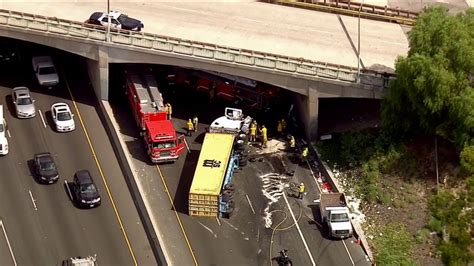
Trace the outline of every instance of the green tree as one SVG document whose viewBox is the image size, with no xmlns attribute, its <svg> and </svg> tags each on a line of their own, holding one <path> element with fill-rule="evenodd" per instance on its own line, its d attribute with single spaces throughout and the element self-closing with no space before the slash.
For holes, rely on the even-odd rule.
<svg viewBox="0 0 474 266">
<path fill-rule="evenodd" d="M 466 146 L 461 153 L 460 157 L 461 165 L 462 169 L 468 174 L 466 175 L 470 175 L 474 174 L 474 145 L 470 145 L 472 146 Z"/>
<path fill-rule="evenodd" d="M 419 16 L 415 25 L 408 35 L 410 48 L 407 57 L 398 57 L 396 64 L 396 72 L 397 78 L 392 84 L 383 102 L 382 113 L 384 126 L 392 132 L 401 135 L 422 133 L 429 134 L 436 134 L 452 141 L 461 147 L 472 142 L 474 134 L 474 91 L 472 87 L 474 79 L 474 10 L 472 9 L 456 16 L 449 16 L 445 7 L 435 7 L 427 10 Z"/>
</svg>

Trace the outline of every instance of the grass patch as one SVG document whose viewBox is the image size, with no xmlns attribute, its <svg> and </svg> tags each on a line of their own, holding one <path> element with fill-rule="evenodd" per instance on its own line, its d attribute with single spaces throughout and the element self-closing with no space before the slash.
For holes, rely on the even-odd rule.
<svg viewBox="0 0 474 266">
<path fill-rule="evenodd" d="M 374 242 L 377 253 L 375 260 L 378 265 L 417 265 L 416 261 L 411 258 L 413 248 L 415 244 L 415 240 L 408 232 L 403 224 L 395 223 L 391 223 L 380 229 L 383 235 L 379 235 L 374 238 Z"/>
</svg>

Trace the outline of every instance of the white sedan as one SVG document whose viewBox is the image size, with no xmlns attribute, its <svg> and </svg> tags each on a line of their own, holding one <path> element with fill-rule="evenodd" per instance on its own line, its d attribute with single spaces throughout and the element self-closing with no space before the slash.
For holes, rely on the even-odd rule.
<svg viewBox="0 0 474 266">
<path fill-rule="evenodd" d="M 66 103 L 56 103 L 51 106 L 51 111 L 53 120 L 56 126 L 56 130 L 59 132 L 66 132 L 73 131 L 75 128 L 75 123 L 73 118 L 74 116 L 69 107 Z"/>
</svg>

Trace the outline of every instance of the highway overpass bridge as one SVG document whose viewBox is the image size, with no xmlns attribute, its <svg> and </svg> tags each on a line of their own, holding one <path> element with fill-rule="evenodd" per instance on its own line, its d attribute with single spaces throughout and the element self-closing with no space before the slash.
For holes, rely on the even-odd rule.
<svg viewBox="0 0 474 266">
<path fill-rule="evenodd" d="M 123 2 L 112 8 L 121 10 L 144 21 L 146 33 L 107 33 L 106 29 L 87 26 L 82 23 L 93 11 L 104 10 L 104 3 L 94 2 L 86 6 L 70 2 L 42 2 L 31 5 L 27 3 L 2 3 L 0 13 L 0 36 L 28 41 L 53 47 L 80 55 L 88 59 L 90 77 L 99 98 L 108 99 L 108 68 L 110 63 L 144 63 L 170 65 L 216 71 L 244 77 L 280 86 L 301 95 L 300 112 L 305 119 L 307 132 L 316 132 L 318 113 L 318 98 L 330 97 L 380 98 L 384 89 L 384 78 L 380 74 L 369 69 L 376 67 L 389 71 L 393 68 L 396 56 L 406 53 L 408 46 L 404 33 L 398 25 L 361 19 L 361 73 L 357 68 L 357 35 L 356 18 L 258 3 L 230 3 L 209 5 L 186 3 L 162 3 L 140 4 Z M 33 15 L 21 11 L 37 13 Z M 185 23 L 192 20 L 192 24 Z"/>
</svg>

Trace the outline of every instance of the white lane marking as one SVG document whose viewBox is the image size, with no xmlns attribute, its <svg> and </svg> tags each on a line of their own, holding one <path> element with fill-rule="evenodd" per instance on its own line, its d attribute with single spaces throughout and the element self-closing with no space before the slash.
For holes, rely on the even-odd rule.
<svg viewBox="0 0 474 266">
<path fill-rule="evenodd" d="M 72 194 L 67 181 L 66 179 L 64 182 L 68 192 L 68 194 L 71 200 L 73 200 Z"/>
<path fill-rule="evenodd" d="M 37 207 L 35 202 L 37 201 L 35 200 L 31 191 L 32 190 L 29 190 L 29 194 L 34 207 L 35 211 L 37 211 Z"/>
<path fill-rule="evenodd" d="M 247 194 L 246 193 L 246 197 L 249 204 L 251 208 L 253 214 L 255 214 L 255 212 L 251 202 Z"/>
<path fill-rule="evenodd" d="M 200 222 L 197 222 L 202 226 L 212 234 L 213 234 L 214 237 L 217 238 L 217 234 L 214 233 L 211 229 Z"/>
<path fill-rule="evenodd" d="M 7 134 L 10 139 L 11 137 L 11 135 L 9 130 L 7 130 Z"/>
<path fill-rule="evenodd" d="M 350 259 L 353 266 L 355 265 L 355 264 L 351 255 L 349 251 L 345 242 L 346 241 L 340 241 L 342 242 L 345 249 Z"/>
<path fill-rule="evenodd" d="M 45 120 L 42 113 L 40 109 L 38 109 L 39 114 L 41 118 L 43 124 L 46 129 L 47 126 Z"/>
<path fill-rule="evenodd" d="M 285 194 L 286 193 L 283 193 L 283 197 L 286 203 L 291 215 L 293 220 L 295 224 L 301 239 L 309 256 L 313 266 L 317 265 L 316 264 L 307 244 L 305 239 L 299 226 L 298 222 L 295 217 L 291 207 L 289 203 Z"/>
<path fill-rule="evenodd" d="M 15 257 L 10 243 L 9 239 L 7 235 L 6 229 L 3 223 L 3 220 L 0 219 L 0 225 L 2 228 L 3 233 L 5 237 L 9 250 L 11 256 L 13 261 L 14 265 L 17 266 L 16 258 Z"/>
<path fill-rule="evenodd" d="M 221 225 L 221 223 L 218 216 L 216 216 L 216 220 L 219 225 L 220 227 Z"/>
</svg>

